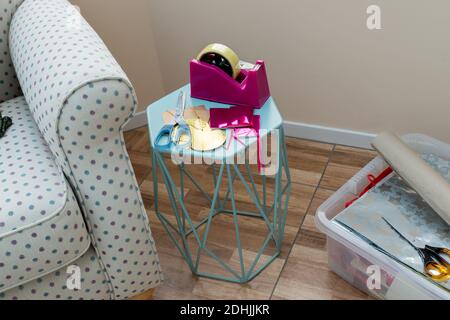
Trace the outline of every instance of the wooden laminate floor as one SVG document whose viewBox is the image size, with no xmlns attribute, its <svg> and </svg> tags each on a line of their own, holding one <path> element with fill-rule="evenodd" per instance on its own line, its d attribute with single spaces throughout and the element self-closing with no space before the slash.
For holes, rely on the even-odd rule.
<svg viewBox="0 0 450 320">
<path fill-rule="evenodd" d="M 285 241 L 282 254 L 274 263 L 252 282 L 242 285 L 194 277 L 154 214 L 154 204 L 151 159 L 147 130 L 141 127 L 125 134 L 127 146 L 141 189 L 158 249 L 165 278 L 164 284 L 155 291 L 154 299 L 368 299 L 367 295 L 355 289 L 329 270 L 327 260 L 326 237 L 317 230 L 314 223 L 314 216 L 317 208 L 342 185 L 377 155 L 371 151 L 327 144 L 291 138 L 287 138 L 289 160 L 293 182 L 291 202 L 289 207 Z M 233 227 L 232 223 L 225 217 L 219 217 L 211 229 L 210 236 L 217 252 L 231 264 L 237 264 L 237 254 L 233 247 L 233 237 L 229 235 Z M 255 255 L 267 232 L 264 225 L 249 219 L 241 221 L 244 256 L 250 260 Z M 200 216 L 207 213 L 209 209 L 195 188 L 188 188 L 186 203 L 190 212 L 196 212 Z M 194 174 L 204 183 L 209 183 L 209 172 L 196 166 Z M 236 194 L 236 201 L 241 205 L 251 206 L 245 193 L 238 190 Z M 171 211 L 168 195 L 162 190 L 160 205 L 163 210 Z M 175 167 L 171 167 L 172 175 L 177 176 L 178 172 Z M 212 263 L 206 267 L 216 271 L 216 266 Z"/>
</svg>

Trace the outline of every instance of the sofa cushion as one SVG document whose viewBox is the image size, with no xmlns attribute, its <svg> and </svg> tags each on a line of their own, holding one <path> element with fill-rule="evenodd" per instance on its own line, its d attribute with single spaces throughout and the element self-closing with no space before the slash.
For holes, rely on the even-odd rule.
<svg viewBox="0 0 450 320">
<path fill-rule="evenodd" d="M 0 292 L 4 291 L 59 269 L 75 260 L 86 252 L 90 245 L 90 238 L 76 199 L 64 176 L 54 161 L 52 154 L 41 135 L 35 123 L 24 98 L 20 97 L 0 104 L 0 111 L 13 119 L 14 124 L 0 140 Z"/>
<path fill-rule="evenodd" d="M 67 280 L 73 272 L 69 267 L 61 269 L 8 291 L 0 293 L 0 300 L 10 301 L 11 300 L 108 300 L 112 298 L 110 286 L 102 265 L 93 247 L 91 247 L 83 256 L 72 264 L 79 268 L 80 273 L 81 290 L 74 290 L 67 287 Z"/>
</svg>

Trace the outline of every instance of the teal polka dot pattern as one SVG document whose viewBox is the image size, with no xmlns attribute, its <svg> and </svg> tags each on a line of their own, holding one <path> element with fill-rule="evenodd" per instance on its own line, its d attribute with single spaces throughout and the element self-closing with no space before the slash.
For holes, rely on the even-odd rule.
<svg viewBox="0 0 450 320">
<path fill-rule="evenodd" d="M 10 55 L 9 44 L 9 29 L 13 15 L 23 1 L 24 0 L 2 0 L 0 6 L 0 103 L 13 98 L 17 97 L 21 95 L 20 87 Z"/>
<path fill-rule="evenodd" d="M 67 281 L 71 275 L 67 273 L 68 269 L 64 268 L 20 286 L 6 292 L 0 293 L 0 300 L 107 300 L 111 299 L 111 292 L 103 269 L 95 251 L 92 247 L 79 259 L 73 265 L 80 267 L 80 276 L 81 284 L 80 289 L 67 288 Z"/>
<path fill-rule="evenodd" d="M 63 174 L 55 163 L 54 159 L 46 143 L 41 136 L 24 98 L 20 97 L 0 104 L 0 109 L 3 114 L 14 119 L 14 124 L 0 142 L 0 292 L 4 291 L 60 268 L 81 256 L 90 247 L 90 238 L 76 199 Z"/>
<path fill-rule="evenodd" d="M 133 170 L 123 141 L 123 127 L 135 112 L 137 104 L 136 96 L 130 82 L 102 41 L 88 24 L 66 0 L 25 0 L 14 15 L 10 30 L 10 50 L 20 84 L 33 118 L 59 167 L 68 178 L 78 199 L 91 235 L 91 241 L 108 278 L 114 299 L 125 299 L 157 286 L 163 278 L 149 223 Z M 71 22 L 76 15 L 82 20 L 74 26 Z"/>
<path fill-rule="evenodd" d="M 91 227 L 95 246 L 98 250 L 112 283 L 116 298 L 129 298 L 159 284 L 162 278 L 159 262 L 149 227 L 149 222 L 143 204 L 140 193 L 118 124 L 122 125 L 132 110 L 134 103 L 129 87 L 124 82 L 113 80 L 104 80 L 87 85 L 76 92 L 68 100 L 66 108 L 74 110 L 71 106 L 76 106 L 84 99 L 84 106 L 96 105 L 99 98 L 103 101 L 98 109 L 83 108 L 77 112 L 63 113 L 60 120 L 64 123 L 70 123 L 73 118 L 86 120 L 90 119 L 89 124 L 83 126 L 83 131 L 79 133 L 79 128 L 70 126 L 60 133 L 61 144 L 71 165 L 71 172 L 77 186 L 77 190 L 88 217 L 88 222 Z M 119 93 L 111 104 L 110 91 Z"/>
<path fill-rule="evenodd" d="M 55 163 L 54 158 L 45 141 L 42 137 L 23 97 L 20 97 L 0 104 L 0 109 L 4 115 L 14 119 L 14 124 L 1 141 L 0 164 L 0 211 L 8 216 L 6 221 L 2 214 L 0 218 L 0 234 L 4 235 L 16 232 L 45 219 L 54 212 L 58 212 L 65 202 L 67 187 L 62 172 Z"/>
</svg>

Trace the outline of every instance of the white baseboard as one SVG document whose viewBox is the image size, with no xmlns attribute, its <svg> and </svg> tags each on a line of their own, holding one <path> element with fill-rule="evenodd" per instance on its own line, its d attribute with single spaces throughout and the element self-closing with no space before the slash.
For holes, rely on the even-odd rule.
<svg viewBox="0 0 450 320">
<path fill-rule="evenodd" d="M 125 131 L 130 131 L 138 128 L 143 127 L 147 125 L 147 116 L 146 111 L 142 111 L 137 113 L 136 114 L 128 123 L 125 127 Z"/>
<path fill-rule="evenodd" d="M 287 136 L 311 140 L 328 143 L 350 146 L 355 147 L 372 149 L 371 144 L 376 135 L 368 133 L 342 129 L 321 126 L 295 122 L 285 121 L 285 132 Z"/>
<path fill-rule="evenodd" d="M 343 145 L 362 148 L 371 148 L 371 141 L 375 138 L 374 134 L 343 129 L 334 128 L 288 121 L 285 121 L 285 131 L 287 136 L 298 138 L 311 140 L 328 143 Z M 126 126 L 124 131 L 130 131 L 147 125 L 147 119 L 146 112 L 143 111 L 136 114 L 134 118 L 132 118 Z"/>
</svg>

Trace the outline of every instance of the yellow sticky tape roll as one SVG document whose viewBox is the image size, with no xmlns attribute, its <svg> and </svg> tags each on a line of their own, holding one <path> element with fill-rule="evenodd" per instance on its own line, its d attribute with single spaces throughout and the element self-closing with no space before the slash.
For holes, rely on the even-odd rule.
<svg viewBox="0 0 450 320">
<path fill-rule="evenodd" d="M 238 77 L 241 71 L 240 64 L 240 60 L 237 54 L 230 48 L 222 44 L 216 44 L 211 44 L 206 47 L 198 56 L 197 60 L 201 61 L 203 58 L 205 56 L 212 53 L 217 54 L 225 58 L 231 67 L 232 71 L 232 75 L 235 80 Z"/>
</svg>

